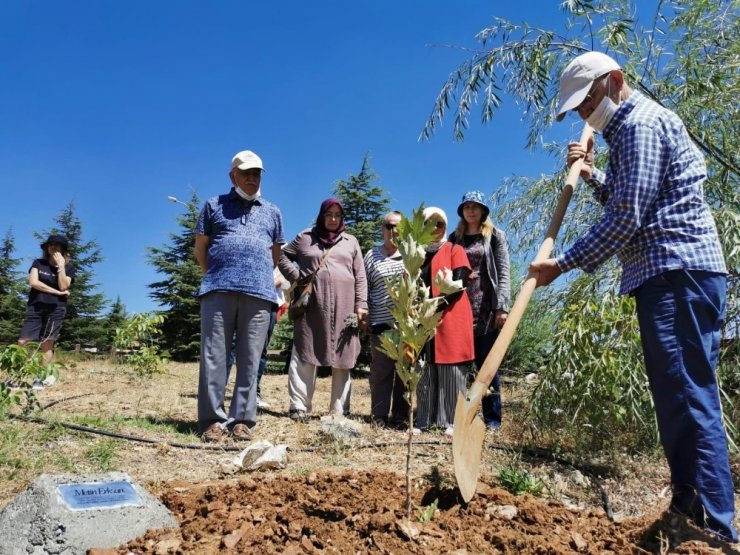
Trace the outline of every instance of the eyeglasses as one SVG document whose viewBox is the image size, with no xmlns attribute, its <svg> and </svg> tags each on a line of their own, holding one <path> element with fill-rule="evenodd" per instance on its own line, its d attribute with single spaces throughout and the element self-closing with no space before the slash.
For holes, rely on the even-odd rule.
<svg viewBox="0 0 740 555">
<path fill-rule="evenodd" d="M 586 96 L 582 102 L 576 107 L 572 111 L 577 113 L 588 103 L 594 98 L 596 90 L 599 84 L 604 78 L 609 76 L 611 72 L 609 72 L 595 79 Z"/>
<path fill-rule="evenodd" d="M 385 229 L 390 231 L 395 230 L 398 224 L 388 223 L 384 223 L 384 227 Z"/>
</svg>

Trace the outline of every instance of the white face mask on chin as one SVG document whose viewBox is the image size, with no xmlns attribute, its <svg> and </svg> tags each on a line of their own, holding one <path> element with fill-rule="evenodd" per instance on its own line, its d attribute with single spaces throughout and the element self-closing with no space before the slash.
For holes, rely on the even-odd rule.
<svg viewBox="0 0 740 555">
<path fill-rule="evenodd" d="M 247 194 L 237 186 L 235 186 L 234 189 L 239 196 L 243 199 L 249 201 L 255 200 L 255 199 L 260 197 L 261 195 L 260 189 L 258 189 L 256 193 L 252 195 Z"/>
<path fill-rule="evenodd" d="M 599 104 L 586 119 L 587 123 L 594 129 L 602 133 L 603 131 L 619 108 L 619 105 L 615 103 L 606 95 Z"/>
</svg>

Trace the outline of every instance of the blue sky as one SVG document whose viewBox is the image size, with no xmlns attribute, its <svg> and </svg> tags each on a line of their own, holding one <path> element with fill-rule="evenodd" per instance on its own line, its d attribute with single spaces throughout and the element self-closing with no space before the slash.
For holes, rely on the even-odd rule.
<svg viewBox="0 0 740 555">
<path fill-rule="evenodd" d="M 280 2 L 51 1 L 7 0 L 0 8 L 0 121 L 0 234 L 12 226 L 24 272 L 40 251 L 32 232 L 48 229 L 62 208 L 73 200 L 86 238 L 97 240 L 106 259 L 96 267 L 96 280 L 109 300 L 119 295 L 130 313 L 154 309 L 147 285 L 158 278 L 146 262 L 146 247 L 162 245 L 177 227 L 175 218 L 182 207 L 167 201 L 168 194 L 187 200 L 192 186 L 202 199 L 229 191 L 228 168 L 234 152 L 251 148 L 263 158 L 267 171 L 262 184 L 263 195 L 282 209 L 288 241 L 310 223 L 336 180 L 359 172 L 364 154 L 370 152 L 379 184 L 390 193 L 394 207 L 407 212 L 422 202 L 443 207 L 453 221 L 460 196 L 470 188 L 492 193 L 506 176 L 551 173 L 558 161 L 525 150 L 526 129 L 517 106 L 509 102 L 487 127 L 474 123 L 463 143 L 454 142 L 448 120 L 429 143 L 417 140 L 445 78 L 467 55 L 462 51 L 433 45 L 476 47 L 475 34 L 498 16 L 557 29 L 566 21 L 557 1 L 505 2 L 378 0 L 374 1 Z M 552 129 L 554 139 L 577 138 L 581 125 L 574 121 Z"/>
</svg>

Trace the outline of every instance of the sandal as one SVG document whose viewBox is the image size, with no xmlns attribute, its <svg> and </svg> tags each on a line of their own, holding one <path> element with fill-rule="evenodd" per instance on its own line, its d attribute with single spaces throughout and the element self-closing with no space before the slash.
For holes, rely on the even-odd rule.
<svg viewBox="0 0 740 555">
<path fill-rule="evenodd" d="M 202 441 L 208 443 L 215 443 L 221 441 L 225 432 L 219 423 L 211 423 L 201 436 Z"/>
<path fill-rule="evenodd" d="M 242 423 L 237 423 L 232 430 L 232 436 L 235 440 L 242 441 L 246 441 L 251 440 L 252 436 L 252 432 L 246 424 Z"/>
</svg>

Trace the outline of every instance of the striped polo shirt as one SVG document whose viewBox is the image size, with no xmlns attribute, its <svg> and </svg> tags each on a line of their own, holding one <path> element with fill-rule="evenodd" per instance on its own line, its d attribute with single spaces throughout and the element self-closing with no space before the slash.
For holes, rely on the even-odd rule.
<svg viewBox="0 0 740 555">
<path fill-rule="evenodd" d="M 375 246 L 364 255 L 364 262 L 368 284 L 369 321 L 371 326 L 382 324 L 391 324 L 394 320 L 389 310 L 390 298 L 386 285 L 386 281 L 404 270 L 403 262 L 401 256 L 398 252 L 392 257 L 388 257 L 381 252 L 381 246 Z"/>
</svg>

